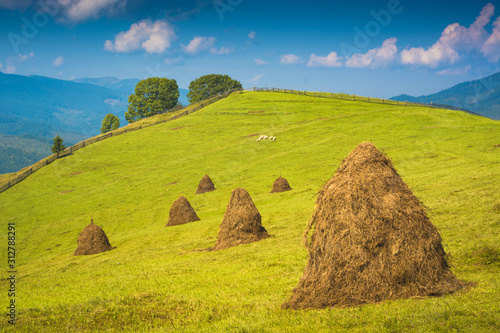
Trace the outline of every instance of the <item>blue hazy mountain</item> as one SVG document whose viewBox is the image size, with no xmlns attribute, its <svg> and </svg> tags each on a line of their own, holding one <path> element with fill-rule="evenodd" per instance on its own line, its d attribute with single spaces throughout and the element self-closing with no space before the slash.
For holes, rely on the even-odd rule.
<svg viewBox="0 0 500 333">
<path fill-rule="evenodd" d="M 493 119 L 500 120 L 500 72 L 495 74 L 488 76 L 478 80 L 464 82 L 447 89 L 441 91 L 430 95 L 416 97 L 404 94 L 390 98 L 394 100 L 421 103 L 431 103 L 451 105 L 457 107 L 471 111 Z"/>
<path fill-rule="evenodd" d="M 136 84 L 141 80 L 137 79 L 125 79 L 121 80 L 115 77 L 111 77 L 107 77 L 97 78 L 89 78 L 73 79 L 72 82 L 91 84 L 108 88 L 122 92 L 128 95 L 132 94 L 134 92 Z M 179 102 L 184 105 L 188 105 L 187 92 L 188 94 L 189 90 L 183 89 L 179 89 Z"/>
<path fill-rule="evenodd" d="M 50 154 L 51 139 L 58 133 L 64 140 L 64 144 L 68 146 L 100 133 L 101 122 L 107 114 L 111 113 L 119 117 L 122 126 L 127 124 L 124 115 L 127 110 L 129 95 L 134 92 L 138 79 L 128 79 L 122 80 L 112 77 L 75 79 L 70 81 L 62 80 L 40 76 L 26 76 L 10 74 L 4 74 L 0 72 L 0 161 L 0 174 L 14 172 L 37 161 Z M 187 90 L 181 88 L 179 102 L 187 105 Z"/>
</svg>

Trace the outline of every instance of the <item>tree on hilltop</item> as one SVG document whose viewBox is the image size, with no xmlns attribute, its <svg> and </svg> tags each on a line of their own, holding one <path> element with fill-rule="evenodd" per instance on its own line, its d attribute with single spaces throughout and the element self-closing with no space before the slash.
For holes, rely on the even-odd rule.
<svg viewBox="0 0 500 333">
<path fill-rule="evenodd" d="M 233 79 L 227 75 L 213 74 L 208 75 L 202 76 L 192 81 L 189 86 L 189 92 L 187 96 L 190 103 L 194 103 L 224 92 L 235 89 L 240 89 L 243 87 L 239 81 Z"/>
<path fill-rule="evenodd" d="M 105 117 L 102 122 L 101 133 L 104 134 L 110 131 L 115 130 L 120 127 L 120 122 L 118 117 L 110 113 L 105 116 Z"/>
<path fill-rule="evenodd" d="M 125 114 L 125 118 L 129 123 L 164 112 L 176 106 L 178 102 L 179 94 L 178 86 L 175 79 L 171 79 L 154 77 L 143 80 L 138 83 L 135 88 L 135 92 L 129 96 L 128 102 L 129 102 L 128 110 Z"/>
<path fill-rule="evenodd" d="M 60 152 L 66 149 L 65 145 L 63 145 L 63 139 L 58 135 L 55 136 L 53 140 L 53 146 L 51 147 L 51 151 L 58 154 Z"/>
</svg>

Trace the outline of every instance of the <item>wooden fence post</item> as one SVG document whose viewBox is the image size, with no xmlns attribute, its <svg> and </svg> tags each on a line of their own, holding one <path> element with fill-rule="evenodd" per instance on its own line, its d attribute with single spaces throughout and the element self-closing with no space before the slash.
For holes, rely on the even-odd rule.
<svg viewBox="0 0 500 333">
<path fill-rule="evenodd" d="M 356 96 L 354 94 L 353 97 L 354 101 L 356 101 Z"/>
</svg>

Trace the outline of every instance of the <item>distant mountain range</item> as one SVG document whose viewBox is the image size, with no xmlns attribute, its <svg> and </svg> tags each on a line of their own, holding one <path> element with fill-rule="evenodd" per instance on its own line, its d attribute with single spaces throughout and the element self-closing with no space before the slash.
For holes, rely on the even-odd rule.
<svg viewBox="0 0 500 333">
<path fill-rule="evenodd" d="M 444 104 L 453 106 L 471 111 L 492 119 L 500 120 L 500 72 L 478 80 L 464 82 L 431 95 L 416 97 L 408 95 L 401 95 L 390 98 L 394 100 L 421 103 L 429 103 Z"/>
<path fill-rule="evenodd" d="M 102 121 L 106 114 L 111 113 L 119 117 L 122 126 L 127 124 L 124 115 L 127 110 L 129 95 L 134 92 L 135 86 L 139 80 L 135 79 L 129 79 L 121 80 L 113 77 L 93 78 L 85 78 L 68 81 L 39 76 L 26 76 L 10 74 L 4 74 L 0 72 L 0 174 L 14 172 L 25 166 L 29 165 L 50 154 L 51 139 L 58 133 L 64 140 L 64 144 L 68 146 L 89 137 L 99 134 Z M 181 88 L 179 102 L 187 105 L 187 90 Z"/>
</svg>

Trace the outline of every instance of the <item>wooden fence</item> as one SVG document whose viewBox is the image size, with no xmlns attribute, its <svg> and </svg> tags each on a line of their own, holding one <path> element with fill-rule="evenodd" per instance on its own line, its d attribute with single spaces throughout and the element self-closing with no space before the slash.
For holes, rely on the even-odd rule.
<svg viewBox="0 0 500 333">
<path fill-rule="evenodd" d="M 43 159 L 28 167 L 22 169 L 13 176 L 0 181 L 0 193 L 8 189 L 17 184 L 41 168 L 53 162 L 58 159 L 71 154 L 76 151 L 94 143 L 113 137 L 121 135 L 169 121 L 171 121 L 195 112 L 205 107 L 230 95 L 231 93 L 240 90 L 231 90 L 211 97 L 202 101 L 179 110 L 170 110 L 164 113 L 178 112 L 171 117 L 159 120 L 148 121 L 148 119 L 152 119 L 156 117 L 156 115 L 128 125 L 119 129 L 87 139 L 65 149 L 57 154 L 53 154 Z"/>
<path fill-rule="evenodd" d="M 318 97 L 329 98 L 353 101 L 357 101 L 373 103 L 406 106 L 420 106 L 461 111 L 466 112 L 470 114 L 481 116 L 480 114 L 464 109 L 449 105 L 441 104 L 436 104 L 431 102 L 431 104 L 410 102 L 404 101 L 406 102 L 392 100 L 375 98 L 353 95 L 338 93 L 310 92 L 299 90 L 288 89 L 261 87 L 254 87 L 252 91 L 277 92 L 281 92 L 301 95 L 308 96 Z"/>
</svg>

